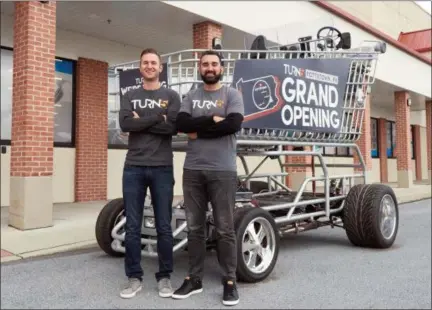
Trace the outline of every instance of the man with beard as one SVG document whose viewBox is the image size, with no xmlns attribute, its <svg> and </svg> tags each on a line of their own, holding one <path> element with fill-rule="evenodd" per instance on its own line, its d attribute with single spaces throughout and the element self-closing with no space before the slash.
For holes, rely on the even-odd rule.
<svg viewBox="0 0 432 310">
<path fill-rule="evenodd" d="M 142 86 L 125 94 L 122 99 L 119 115 L 119 123 L 122 131 L 129 132 L 128 146 L 123 173 L 123 194 L 125 213 L 127 220 L 125 226 L 126 233 L 125 238 L 125 271 L 130 283 L 120 294 L 122 298 L 132 298 L 141 290 L 143 273 L 141 265 L 141 231 L 143 216 L 143 208 L 148 188 L 152 199 L 157 235 L 157 246 L 159 265 L 159 270 L 155 275 L 158 285 L 160 297 L 170 297 L 172 293 L 170 278 L 173 268 L 173 238 L 171 226 L 173 191 L 174 182 L 173 169 L 172 135 L 176 134 L 177 130 L 175 124 L 177 114 L 180 107 L 180 97 L 176 92 L 160 85 L 159 78 L 162 68 L 160 56 L 154 49 L 146 49 L 140 55 L 140 71 L 143 78 Z"/>
<path fill-rule="evenodd" d="M 188 144 L 183 174 L 183 190 L 188 233 L 189 272 L 181 287 L 173 293 L 172 298 L 183 299 L 193 294 L 202 292 L 203 269 L 206 252 L 205 230 L 206 214 L 209 200 L 212 207 L 215 226 L 218 235 L 217 244 L 217 255 L 223 274 L 223 305 L 236 305 L 239 301 L 236 285 L 237 251 L 233 217 L 235 200 L 237 173 L 236 156 L 236 140 L 235 133 L 240 130 L 244 112 L 243 101 L 240 92 L 233 88 L 221 85 L 220 81 L 223 71 L 221 56 L 215 51 L 206 51 L 201 56 L 199 66 L 200 72 L 204 85 L 188 93 L 184 99 L 177 118 L 178 131 L 189 134 Z"/>
</svg>

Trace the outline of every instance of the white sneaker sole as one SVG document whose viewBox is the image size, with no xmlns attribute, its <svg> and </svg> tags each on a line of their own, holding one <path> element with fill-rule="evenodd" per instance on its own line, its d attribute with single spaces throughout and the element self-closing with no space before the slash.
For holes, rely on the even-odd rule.
<svg viewBox="0 0 432 310">
<path fill-rule="evenodd" d="M 165 298 L 172 297 L 173 293 L 172 292 L 170 293 L 163 293 L 159 292 L 159 296 Z"/>
<path fill-rule="evenodd" d="M 142 289 L 141 285 L 137 290 L 130 294 L 128 294 L 120 293 L 120 297 L 126 299 L 132 298 L 135 297 L 138 292 L 142 290 Z"/>
<path fill-rule="evenodd" d="M 193 291 L 192 290 L 189 294 L 185 295 L 178 295 L 172 294 L 172 296 L 171 297 L 175 299 L 185 299 L 191 296 L 192 295 L 203 292 L 203 288 L 201 288 L 201 289 Z"/>
<path fill-rule="evenodd" d="M 223 301 L 225 300 L 222 301 L 223 305 L 230 306 L 237 305 L 239 302 L 239 300 L 233 301 Z"/>
</svg>

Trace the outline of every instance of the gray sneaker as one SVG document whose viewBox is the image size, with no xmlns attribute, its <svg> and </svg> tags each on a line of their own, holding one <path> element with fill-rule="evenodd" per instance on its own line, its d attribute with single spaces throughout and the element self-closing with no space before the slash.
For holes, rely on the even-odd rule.
<svg viewBox="0 0 432 310">
<path fill-rule="evenodd" d="M 159 280 L 158 283 L 159 296 L 164 297 L 171 297 L 173 293 L 173 290 L 171 284 L 170 279 L 167 278 L 163 278 Z"/>
<path fill-rule="evenodd" d="M 131 298 L 135 296 L 137 292 L 138 292 L 142 289 L 142 285 L 140 280 L 135 278 L 130 278 L 128 284 L 128 285 L 125 289 L 121 291 L 120 296 L 123 298 Z"/>
</svg>

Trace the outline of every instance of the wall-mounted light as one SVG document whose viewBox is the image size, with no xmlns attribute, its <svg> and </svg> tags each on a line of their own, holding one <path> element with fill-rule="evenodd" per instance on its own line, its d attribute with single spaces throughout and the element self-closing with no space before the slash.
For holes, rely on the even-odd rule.
<svg viewBox="0 0 432 310">
<path fill-rule="evenodd" d="M 222 40 L 220 38 L 216 37 L 215 36 L 212 40 L 212 49 L 222 49 Z"/>
<path fill-rule="evenodd" d="M 407 101 L 407 106 L 411 106 L 412 105 L 412 101 L 411 98 L 408 98 Z"/>
</svg>

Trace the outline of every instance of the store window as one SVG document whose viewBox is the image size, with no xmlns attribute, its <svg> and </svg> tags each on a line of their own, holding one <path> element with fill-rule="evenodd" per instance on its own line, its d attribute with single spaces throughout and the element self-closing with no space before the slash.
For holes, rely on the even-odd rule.
<svg viewBox="0 0 432 310">
<path fill-rule="evenodd" d="M 371 118 L 371 157 L 374 158 L 378 158 L 379 156 L 379 144 L 378 125 L 378 119 L 374 118 Z"/>
<path fill-rule="evenodd" d="M 411 158 L 414 159 L 415 159 L 415 136 L 414 125 L 412 125 L 410 126 L 411 132 Z"/>
<path fill-rule="evenodd" d="M 352 156 L 352 152 L 349 147 L 324 147 L 322 152 L 323 156 L 335 156 L 346 157 L 350 157 Z"/>
<path fill-rule="evenodd" d="M 390 158 L 395 158 L 396 156 L 396 151 L 395 153 L 396 145 L 396 125 L 394 121 L 387 121 L 387 125 L 386 123 L 387 129 L 387 156 Z M 411 154 L 411 158 L 414 159 L 415 157 L 415 139 L 414 126 L 410 124 L 410 140 Z"/>
<path fill-rule="evenodd" d="M 387 121 L 386 126 L 387 149 L 387 157 L 390 158 L 395 158 L 396 156 L 395 152 L 396 144 L 396 125 L 394 121 Z"/>
<path fill-rule="evenodd" d="M 1 65 L 0 63 L 1 71 L 1 131 L 1 139 L 2 141 L 11 139 L 12 113 L 12 88 L 13 54 L 12 50 L 1 48 Z"/>
<path fill-rule="evenodd" d="M 115 72 L 110 70 L 108 77 L 108 147 L 120 149 L 127 148 L 128 142 L 128 134 L 121 131 L 119 123 L 120 96 L 118 92 L 119 86 L 118 88 L 119 83 L 118 74 L 115 74 Z"/>
<path fill-rule="evenodd" d="M 75 61 L 60 58 L 56 58 L 55 67 L 55 84 L 54 107 L 54 146 L 73 146 L 74 142 L 74 133 L 75 81 Z M 12 99 L 13 59 L 13 50 L 1 47 L 1 139 L 3 144 L 9 144 L 11 139 L 12 117 Z"/>
</svg>

